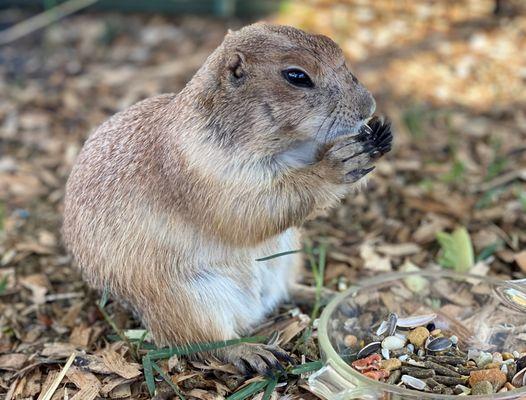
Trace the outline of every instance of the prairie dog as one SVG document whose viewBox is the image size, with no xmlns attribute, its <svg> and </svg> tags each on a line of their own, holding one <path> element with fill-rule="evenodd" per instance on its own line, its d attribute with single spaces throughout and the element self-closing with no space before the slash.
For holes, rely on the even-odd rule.
<svg viewBox="0 0 526 400">
<path fill-rule="evenodd" d="M 246 334 L 293 291 L 301 260 L 300 255 L 290 255 L 258 263 L 258 258 L 301 247 L 298 227 L 320 211 L 336 205 L 345 194 L 372 169 L 372 162 L 391 148 L 391 134 L 388 127 L 375 120 L 366 125 L 376 108 L 371 95 L 347 68 L 341 49 L 328 37 L 306 33 L 292 27 L 258 23 L 228 34 L 180 93 L 160 95 L 140 102 L 113 116 L 90 135 L 77 159 L 66 186 L 63 234 L 65 241 L 89 284 L 98 289 L 107 288 L 114 297 L 132 306 L 160 346 L 232 339 Z M 278 349 L 263 345 L 241 344 L 222 351 L 219 356 L 240 368 L 265 372 L 283 355 Z"/>
</svg>

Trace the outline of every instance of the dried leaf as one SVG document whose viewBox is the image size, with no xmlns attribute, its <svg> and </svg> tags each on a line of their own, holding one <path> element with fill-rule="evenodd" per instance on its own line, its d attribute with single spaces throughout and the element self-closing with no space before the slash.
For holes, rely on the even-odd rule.
<svg viewBox="0 0 526 400">
<path fill-rule="evenodd" d="M 69 340 L 70 343 L 77 346 L 84 347 L 88 346 L 90 341 L 90 337 L 92 332 L 92 328 L 83 324 L 75 327 L 72 331 Z"/>
<path fill-rule="evenodd" d="M 14 353 L 10 354 L 0 355 L 0 370 L 16 371 L 20 370 L 28 359 L 27 355 L 18 353 Z"/>
<path fill-rule="evenodd" d="M 526 250 L 524 250 L 520 252 L 515 254 L 514 257 L 515 262 L 516 262 L 523 272 L 526 273 Z"/>
<path fill-rule="evenodd" d="M 102 358 L 105 365 L 110 371 L 124 378 L 129 379 L 134 378 L 142 374 L 137 363 L 133 363 L 127 362 L 120 354 L 112 350 L 107 350 L 102 352 Z"/>
<path fill-rule="evenodd" d="M 97 387 L 91 387 L 89 386 L 84 388 L 79 391 L 72 397 L 71 396 L 71 400 L 93 400 L 98 397 L 99 392 L 99 388 Z"/>
<path fill-rule="evenodd" d="M 381 253 L 387 256 L 396 257 L 401 257 L 416 254 L 421 251 L 421 247 L 414 243 L 402 243 L 398 244 L 385 244 L 376 246 L 376 250 Z"/>
<path fill-rule="evenodd" d="M 392 267 L 390 259 L 386 257 L 382 257 L 375 252 L 374 248 L 370 242 L 364 242 L 360 248 L 360 255 L 364 261 L 364 268 L 371 270 L 380 272 L 381 271 L 386 272 L 392 270 Z"/>
<path fill-rule="evenodd" d="M 71 353 L 76 351 L 76 347 L 74 345 L 67 343 L 63 343 L 57 342 L 55 343 L 45 343 L 44 348 L 41 353 L 41 355 L 47 357 L 60 358 L 64 358 L 68 357 Z"/>
<path fill-rule="evenodd" d="M 95 375 L 87 371 L 85 371 L 77 367 L 73 366 L 67 371 L 66 375 L 71 382 L 80 389 L 84 389 L 88 387 L 95 387 L 100 389 L 102 385 L 98 379 Z"/>
<path fill-rule="evenodd" d="M 130 383 L 134 381 L 133 380 L 115 376 L 107 377 L 107 381 L 105 378 L 104 386 L 100 389 L 100 394 L 103 396 L 107 396 L 111 391 L 117 387 L 126 383 Z"/>
</svg>

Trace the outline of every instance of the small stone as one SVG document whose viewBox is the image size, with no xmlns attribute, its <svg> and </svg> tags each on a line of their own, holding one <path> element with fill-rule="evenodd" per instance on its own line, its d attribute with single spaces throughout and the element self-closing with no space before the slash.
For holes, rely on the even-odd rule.
<svg viewBox="0 0 526 400">
<path fill-rule="evenodd" d="M 358 340 L 356 336 L 352 335 L 346 335 L 344 339 L 344 342 L 345 346 L 350 347 L 356 347 L 358 343 Z"/>
<path fill-rule="evenodd" d="M 430 333 L 430 335 L 435 337 L 442 333 L 441 329 L 437 329 L 439 328 L 432 330 Z"/>
<path fill-rule="evenodd" d="M 488 369 L 473 371 L 470 374 L 469 380 L 469 384 L 472 388 L 478 383 L 483 381 L 487 381 L 491 383 L 495 392 L 501 388 L 507 381 L 507 375 L 499 369 L 496 368 L 492 369 Z"/>
<path fill-rule="evenodd" d="M 459 339 L 458 338 L 456 335 L 452 335 L 450 338 L 450 339 L 453 344 L 454 345 L 458 344 Z"/>
<path fill-rule="evenodd" d="M 475 360 L 479 357 L 481 352 L 479 350 L 473 349 L 469 349 L 467 355 L 468 360 Z"/>
<path fill-rule="evenodd" d="M 382 342 L 382 348 L 384 348 L 388 350 L 395 350 L 403 348 L 405 345 L 405 340 L 395 336 L 387 336 Z"/>
<path fill-rule="evenodd" d="M 514 358 L 518 358 L 520 357 L 520 353 L 517 351 L 513 351 L 512 356 L 513 354 Z"/>
<path fill-rule="evenodd" d="M 493 356 L 489 353 L 481 351 L 477 358 L 475 360 L 478 367 L 483 368 L 487 365 L 493 361 Z"/>
<path fill-rule="evenodd" d="M 422 348 L 427 338 L 429 337 L 430 333 L 425 327 L 419 327 L 409 332 L 408 339 L 411 344 L 418 348 Z"/>
<path fill-rule="evenodd" d="M 412 344 L 408 344 L 406 347 L 407 351 L 411 353 L 413 353 L 415 349 L 414 345 Z"/>
<path fill-rule="evenodd" d="M 502 357 L 505 361 L 507 360 L 514 359 L 514 358 L 513 354 L 508 352 L 504 352 L 503 354 L 502 352 Z"/>
<path fill-rule="evenodd" d="M 454 393 L 458 395 L 461 394 L 469 395 L 471 393 L 471 389 L 463 385 L 456 385 L 454 389 Z"/>
<path fill-rule="evenodd" d="M 503 359 L 503 357 L 501 353 L 495 352 L 492 355 L 492 359 L 493 363 L 502 363 Z"/>
<path fill-rule="evenodd" d="M 494 389 L 492 384 L 488 381 L 480 381 L 473 385 L 471 394 L 474 395 L 487 395 L 492 394 L 494 393 Z"/>
<path fill-rule="evenodd" d="M 390 372 L 392 371 L 400 368 L 402 364 L 400 360 L 395 358 L 391 358 L 393 359 L 383 360 L 381 362 L 381 368 L 386 370 Z"/>
<path fill-rule="evenodd" d="M 499 367 L 503 364 L 500 362 L 492 362 L 487 364 L 483 367 L 486 369 L 501 368 Z"/>
</svg>

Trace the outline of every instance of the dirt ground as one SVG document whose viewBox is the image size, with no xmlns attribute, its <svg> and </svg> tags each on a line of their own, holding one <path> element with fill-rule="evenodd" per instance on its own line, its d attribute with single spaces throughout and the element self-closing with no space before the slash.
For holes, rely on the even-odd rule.
<svg viewBox="0 0 526 400">
<path fill-rule="evenodd" d="M 509 1 L 495 14 L 493 1 L 394 2 L 390 1 L 320 1 L 287 3 L 271 20 L 329 35 L 342 46 L 356 75 L 373 91 L 378 104 L 378 113 L 388 115 L 394 124 L 394 150 L 382 159 L 364 191 L 348 197 L 340 208 L 306 226 L 306 241 L 329 244 L 325 285 L 340 291 L 361 278 L 407 268 L 440 269 L 440 246 L 436 239 L 437 232 L 463 227 L 469 231 L 476 259 L 469 272 L 506 279 L 526 277 L 526 10 L 517 2 Z M 60 229 L 64 185 L 76 155 L 90 131 L 114 113 L 148 96 L 180 90 L 229 28 L 236 29 L 249 21 L 224 21 L 210 18 L 86 13 L 70 17 L 0 49 L 0 399 L 43 398 L 47 391 L 52 399 L 149 398 L 140 360 L 148 346 L 134 352 L 117 334 L 141 325 L 110 299 L 103 314 L 97 306 L 100 296 L 85 287 L 61 244 Z M 218 362 L 202 363 L 174 357 L 159 363 L 186 398 L 213 399 L 226 397 L 260 378 L 248 381 L 233 369 Z M 310 308 L 300 310 L 286 304 L 266 326 L 266 332 L 280 331 L 283 345 L 297 364 L 318 359 L 315 328 L 307 342 L 297 346 L 309 326 Z M 272 397 L 315 398 L 308 390 L 304 375 L 291 375 L 280 380 Z M 27 14 L 12 10 L 0 11 L 0 26 L 27 18 Z M 78 354 L 55 391 L 49 388 L 72 353 Z M 159 399 L 175 395 L 162 379 L 156 379 Z M 307 270 L 304 281 L 313 284 L 313 277 Z"/>
</svg>

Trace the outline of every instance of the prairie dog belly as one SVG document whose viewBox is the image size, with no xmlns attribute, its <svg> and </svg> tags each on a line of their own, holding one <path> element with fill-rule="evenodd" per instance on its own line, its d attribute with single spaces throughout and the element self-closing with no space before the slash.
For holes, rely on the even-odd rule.
<svg viewBox="0 0 526 400">
<path fill-rule="evenodd" d="M 301 254 L 293 254 L 275 258 L 267 261 L 256 261 L 256 259 L 278 253 L 300 248 L 300 235 L 297 229 L 291 228 L 283 233 L 268 241 L 264 245 L 250 250 L 249 255 L 252 265 L 236 265 L 234 269 L 245 271 L 243 277 L 239 279 L 220 271 L 207 273 L 206 279 L 198 279 L 195 289 L 204 295 L 203 301 L 218 311 L 216 315 L 220 320 L 226 336 L 247 334 L 256 324 L 260 322 L 282 302 L 289 298 L 289 288 L 298 278 L 302 261 Z M 233 259 L 237 258 L 233 255 Z"/>
<path fill-rule="evenodd" d="M 255 261 L 254 270 L 257 275 L 260 282 L 261 304 L 264 314 L 271 311 L 284 300 L 288 299 L 288 290 L 291 284 L 298 280 L 300 273 L 302 258 L 300 253 L 296 253 L 261 262 Z M 296 250 L 301 247 L 299 231 L 291 227 L 276 239 L 279 244 L 278 251 L 274 254 L 292 250 Z"/>
</svg>

